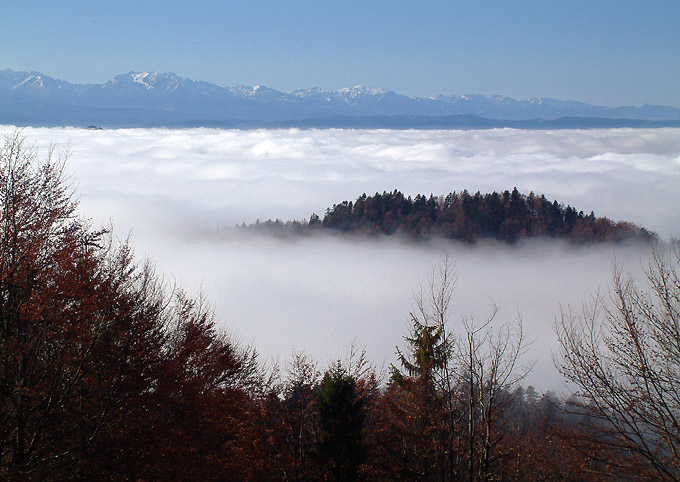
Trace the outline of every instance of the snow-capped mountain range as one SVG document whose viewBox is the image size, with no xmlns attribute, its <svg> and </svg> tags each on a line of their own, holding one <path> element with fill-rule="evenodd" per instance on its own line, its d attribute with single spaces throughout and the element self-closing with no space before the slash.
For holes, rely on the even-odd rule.
<svg viewBox="0 0 680 482">
<path fill-rule="evenodd" d="M 458 121 L 477 124 L 487 120 L 491 126 L 520 124 L 527 121 L 546 124 L 546 120 L 569 118 L 610 119 L 622 119 L 665 124 L 680 120 L 680 108 L 646 104 L 640 107 L 603 107 L 580 102 L 540 98 L 517 100 L 504 96 L 456 95 L 421 98 L 408 96 L 387 90 L 355 86 L 332 90 L 319 88 L 301 89 L 285 93 L 263 86 L 234 85 L 225 87 L 181 77 L 173 73 L 134 72 L 118 75 L 104 84 L 73 84 L 35 72 L 16 72 L 8 69 L 0 72 L 0 123 L 20 125 L 98 125 L 115 127 L 178 126 L 248 126 L 299 125 L 307 127 L 320 126 L 363 126 L 394 123 L 403 127 L 412 124 L 416 127 Z"/>
</svg>

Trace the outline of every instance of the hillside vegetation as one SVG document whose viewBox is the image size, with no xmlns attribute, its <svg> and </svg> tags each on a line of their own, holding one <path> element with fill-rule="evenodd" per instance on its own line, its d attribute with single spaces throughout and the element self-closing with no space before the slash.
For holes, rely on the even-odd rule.
<svg viewBox="0 0 680 482">
<path fill-rule="evenodd" d="M 15 134 L 0 147 L 0 480 L 11 482 L 91 481 L 178 482 L 190 481 L 317 482 L 388 481 L 398 482 L 585 481 L 680 481 L 679 379 L 680 341 L 680 250 L 657 251 L 648 272 L 650 296 L 614 269 L 614 298 L 596 298 L 594 308 L 580 317 L 563 313 L 558 325 L 560 373 L 579 389 L 579 395 L 565 400 L 522 384 L 532 365 L 524 360 L 528 339 L 520 315 L 515 322 L 493 323 L 495 310 L 481 322 L 466 316 L 452 330 L 452 301 L 457 277 L 447 256 L 416 294 L 409 327 L 387 375 L 374 368 L 363 352 L 352 349 L 346 360 L 324 367 L 298 352 L 281 369 L 262 366 L 253 347 L 243 347 L 220 331 L 207 302 L 164 284 L 149 263 L 137 264 L 128 243 L 117 243 L 107 230 L 94 230 L 79 214 L 65 178 L 63 161 L 50 155 L 42 160 Z M 373 224 L 396 232 L 405 221 L 388 224 L 390 210 L 378 210 L 378 201 L 404 199 L 397 192 L 360 200 L 363 216 L 382 211 Z M 539 206 L 555 206 L 546 233 L 597 220 L 532 198 Z M 419 225 L 421 212 L 437 211 L 438 200 L 420 197 L 402 203 Z M 323 221 L 314 218 L 309 229 L 338 219 L 338 213 L 354 213 L 357 204 L 330 209 Z M 525 206 L 529 200 L 517 193 L 499 195 L 500 205 Z M 469 195 L 465 194 L 448 198 L 452 206 Z"/>
<path fill-rule="evenodd" d="M 312 230 L 325 229 L 343 233 L 373 235 L 403 235 L 417 240 L 438 237 L 470 243 L 484 239 L 494 239 L 511 244 L 525 238 L 546 237 L 564 239 L 578 243 L 632 240 L 655 241 L 658 235 L 640 226 L 624 221 L 613 221 L 605 217 L 596 217 L 592 211 L 588 214 L 557 201 L 550 201 L 543 195 L 537 196 L 532 192 L 528 195 L 521 194 L 515 187 L 512 191 L 470 194 L 467 190 L 438 197 L 418 195 L 413 198 L 407 197 L 399 191 L 377 193 L 372 196 L 362 195 L 354 201 L 344 201 L 327 209 L 322 219 L 316 214 L 311 215 L 309 221 L 298 222 L 268 221 L 264 223 L 257 222 L 252 228 L 281 232 L 302 233 Z"/>
</svg>

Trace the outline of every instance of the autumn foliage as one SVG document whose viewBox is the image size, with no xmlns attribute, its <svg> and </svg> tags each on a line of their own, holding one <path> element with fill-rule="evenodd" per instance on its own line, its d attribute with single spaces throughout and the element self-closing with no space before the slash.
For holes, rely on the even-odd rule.
<svg viewBox="0 0 680 482">
<path fill-rule="evenodd" d="M 7 480 L 184 480 L 224 480 L 228 468 L 232 480 L 245 480 L 236 461 L 243 459 L 244 437 L 250 436 L 244 415 L 255 408 L 249 394 L 257 384 L 254 357 L 216 332 L 210 311 L 201 302 L 166 288 L 148 264 L 135 264 L 129 244 L 115 242 L 105 230 L 93 230 L 76 215 L 76 206 L 63 174 L 63 159 L 39 159 L 18 135 L 7 137 L 0 161 L 0 362 L 0 478 Z"/>
<path fill-rule="evenodd" d="M 325 370 L 303 353 L 296 354 L 280 369 L 262 367 L 253 348 L 238 345 L 217 329 L 209 304 L 163 282 L 148 262 L 136 263 L 129 243 L 116 241 L 108 229 L 96 230 L 76 214 L 77 207 L 64 176 L 64 160 L 50 153 L 42 160 L 17 134 L 7 137 L 0 153 L 0 475 L 2 481 L 359 481 L 510 481 L 619 480 L 648 477 L 651 453 L 638 460 L 625 444 L 612 448 L 612 428 L 594 416 L 609 413 L 578 400 L 568 403 L 520 384 L 525 370 L 520 360 L 525 342 L 519 321 L 497 330 L 465 319 L 462 333 L 450 333 L 447 323 L 454 279 L 447 260 L 417 299 L 410 330 L 388 377 L 373 368 L 362 351 L 352 350 L 346 362 L 337 362 Z M 664 444 L 658 446 L 671 476 L 678 472 Z M 398 193 L 362 201 L 365 214 L 368 204 L 399 199 Z M 418 198 L 414 203 L 436 211 L 439 201 Z M 666 297 L 671 316 L 677 316 L 677 298 Z M 578 227 L 580 213 L 544 206 L 574 218 Z M 645 312 L 647 298 L 637 297 L 635 309 Z M 334 223 L 340 210 L 336 207 L 323 222 Z M 508 197 L 526 205 L 529 199 L 513 192 Z M 677 441 L 677 423 L 670 419 L 671 432 Z M 446 203 L 472 202 L 454 196 Z M 380 226 L 386 226 L 389 210 L 384 212 Z M 675 371 L 677 363 L 661 366 Z"/>
</svg>

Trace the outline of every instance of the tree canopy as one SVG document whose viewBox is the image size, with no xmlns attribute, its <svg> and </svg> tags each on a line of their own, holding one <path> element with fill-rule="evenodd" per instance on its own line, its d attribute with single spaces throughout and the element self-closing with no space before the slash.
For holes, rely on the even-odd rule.
<svg viewBox="0 0 680 482">
<path fill-rule="evenodd" d="M 190 298 L 180 290 L 169 290 L 155 274 L 149 263 L 135 264 L 130 244 L 117 242 L 107 230 L 94 230 L 76 214 L 77 206 L 64 176 L 64 158 L 39 158 L 17 133 L 7 137 L 0 151 L 0 475 L 3 480 L 207 480 L 222 480 L 227 467 L 237 480 L 247 480 L 240 448 L 248 426 L 233 421 L 252 409 L 247 393 L 254 389 L 256 374 L 253 356 L 216 332 L 212 316 L 203 301 Z"/>
<path fill-rule="evenodd" d="M 398 191 L 377 193 L 372 196 L 362 195 L 354 201 L 344 201 L 327 209 L 322 219 L 316 214 L 311 214 L 309 222 L 291 221 L 285 223 L 280 220 L 254 224 L 250 227 L 273 231 L 298 234 L 320 229 L 352 234 L 377 235 L 403 235 L 417 240 L 438 237 L 470 243 L 484 239 L 493 239 L 509 243 L 513 243 L 525 238 L 547 237 L 563 239 L 579 243 L 632 240 L 656 241 L 656 234 L 627 221 L 613 221 L 604 217 L 596 217 L 592 210 L 588 215 L 572 207 L 531 193 L 524 195 L 515 188 L 511 191 L 470 194 L 467 190 L 440 196 L 418 194 L 413 198 Z"/>
</svg>

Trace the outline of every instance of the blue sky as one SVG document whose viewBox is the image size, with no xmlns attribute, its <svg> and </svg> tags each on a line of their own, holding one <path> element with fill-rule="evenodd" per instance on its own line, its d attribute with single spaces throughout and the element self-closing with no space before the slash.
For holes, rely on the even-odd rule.
<svg viewBox="0 0 680 482">
<path fill-rule="evenodd" d="M 5 0 L 0 19 L 0 69 L 35 70 L 66 81 L 102 83 L 117 74 L 129 71 L 172 71 L 182 76 L 222 84 L 262 84 L 283 91 L 314 86 L 334 88 L 358 84 L 389 89 L 415 96 L 474 93 L 506 95 L 521 99 L 537 96 L 579 100 L 604 105 L 666 104 L 680 107 L 680 1 L 636 1 L 450 1 L 348 0 L 219 2 L 215 1 L 55 1 Z"/>
</svg>

